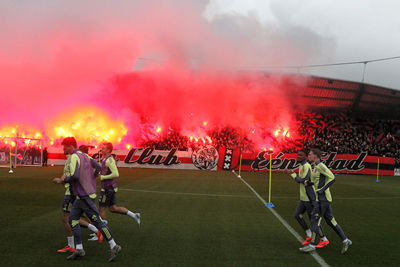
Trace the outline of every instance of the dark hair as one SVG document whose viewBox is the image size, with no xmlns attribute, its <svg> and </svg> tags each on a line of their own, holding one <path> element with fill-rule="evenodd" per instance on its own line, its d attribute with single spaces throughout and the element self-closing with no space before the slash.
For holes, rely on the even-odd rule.
<svg viewBox="0 0 400 267">
<path fill-rule="evenodd" d="M 61 144 L 61 145 L 66 146 L 74 146 L 72 147 L 77 148 L 77 143 L 74 137 L 68 137 L 64 138 Z"/>
<path fill-rule="evenodd" d="M 113 146 L 111 142 L 106 142 L 102 144 L 104 145 L 102 146 L 106 146 L 108 150 L 109 148 L 110 152 L 113 150 Z"/>
<path fill-rule="evenodd" d="M 320 149 L 316 148 L 313 148 L 312 147 L 311 152 L 315 155 L 320 159 L 321 159 L 322 155 L 322 153 Z"/>
<path fill-rule="evenodd" d="M 87 154 L 88 154 L 89 149 L 88 146 L 84 145 L 80 145 L 82 146 L 79 146 L 79 150 L 84 153 Z"/>
<path fill-rule="evenodd" d="M 302 149 L 304 150 L 297 150 L 299 151 L 296 153 L 301 153 L 305 155 L 306 157 L 307 155 L 307 154 L 306 150 Z"/>
</svg>

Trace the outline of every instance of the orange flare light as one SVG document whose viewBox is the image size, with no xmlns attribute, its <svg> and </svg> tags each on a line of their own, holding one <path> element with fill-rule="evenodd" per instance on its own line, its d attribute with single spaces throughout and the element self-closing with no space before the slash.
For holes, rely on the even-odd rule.
<svg viewBox="0 0 400 267">
<path fill-rule="evenodd" d="M 127 133 L 127 129 L 122 120 L 114 120 L 106 113 L 100 109 L 95 107 L 85 107 L 70 111 L 62 114 L 52 121 L 47 125 L 48 131 L 46 131 L 51 139 L 56 139 L 73 136 L 79 141 L 90 143 L 100 143 L 106 141 L 118 144 Z"/>
<path fill-rule="evenodd" d="M 42 135 L 38 130 L 31 127 L 25 126 L 16 125 L 12 126 L 4 126 L 0 128 L 0 137 L 14 137 L 18 136 L 24 138 L 36 138 L 38 139 L 42 138 Z"/>
</svg>

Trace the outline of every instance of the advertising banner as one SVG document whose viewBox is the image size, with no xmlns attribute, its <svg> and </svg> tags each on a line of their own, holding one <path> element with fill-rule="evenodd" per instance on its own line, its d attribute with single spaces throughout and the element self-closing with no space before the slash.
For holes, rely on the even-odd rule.
<svg viewBox="0 0 400 267">
<path fill-rule="evenodd" d="M 257 153 L 241 153 L 239 149 L 233 149 L 221 148 L 217 150 L 212 145 L 198 147 L 197 149 L 189 151 L 179 151 L 175 148 L 170 150 L 156 150 L 150 147 L 146 148 L 134 148 L 130 150 L 114 150 L 113 154 L 117 161 L 118 167 L 151 168 L 201 170 L 238 170 L 241 155 L 242 171 L 267 171 L 269 167 L 269 163 L 270 155 L 265 151 Z M 327 153 L 323 155 L 322 161 L 335 173 L 363 174 L 376 175 L 379 161 L 379 175 L 394 175 L 394 158 L 390 158 L 373 156 L 368 156 L 367 153 L 353 154 L 347 154 Z M 296 160 L 296 154 L 279 152 L 272 154 L 272 170 L 283 172 L 297 169 L 299 165 Z M 65 164 L 66 157 L 62 152 L 62 148 L 49 148 L 49 164 L 60 165 Z M 95 160 L 99 158 L 98 150 L 90 150 L 89 153 Z"/>
</svg>

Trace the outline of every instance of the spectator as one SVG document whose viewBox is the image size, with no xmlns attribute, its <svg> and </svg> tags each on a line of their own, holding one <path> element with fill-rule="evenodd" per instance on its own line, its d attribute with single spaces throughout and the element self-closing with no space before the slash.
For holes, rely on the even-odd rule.
<svg viewBox="0 0 400 267">
<path fill-rule="evenodd" d="M 48 159 L 48 154 L 47 147 L 45 147 L 43 151 L 43 159 L 42 166 L 47 167 Z"/>
</svg>

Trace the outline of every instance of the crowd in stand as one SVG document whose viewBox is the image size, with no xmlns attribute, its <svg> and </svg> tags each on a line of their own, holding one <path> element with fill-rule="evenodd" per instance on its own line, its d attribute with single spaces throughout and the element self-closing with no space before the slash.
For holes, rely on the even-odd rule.
<svg viewBox="0 0 400 267">
<path fill-rule="evenodd" d="M 317 147 L 326 152 L 336 152 L 340 154 L 356 154 L 362 152 L 366 152 L 370 155 L 377 156 L 392 157 L 396 159 L 396 165 L 399 166 L 400 154 L 400 121 L 386 120 L 376 120 L 368 118 L 364 118 L 359 116 L 349 116 L 341 113 L 339 114 L 330 114 L 310 116 L 308 119 L 302 120 L 302 126 L 299 132 L 305 136 L 304 141 L 305 148 Z M 315 119 L 311 123 L 310 119 Z M 317 125 L 314 124 L 317 120 Z"/>
<path fill-rule="evenodd" d="M 280 151 L 288 153 L 293 153 L 300 149 L 309 149 L 315 147 L 319 148 L 325 152 L 336 152 L 340 154 L 357 154 L 361 152 L 366 152 L 370 155 L 377 156 L 392 157 L 396 159 L 396 167 L 400 168 L 400 121 L 386 120 L 379 120 L 341 113 L 304 113 L 297 115 L 298 126 L 296 130 L 291 129 L 297 133 L 292 133 L 290 138 L 281 136 L 277 137 L 271 132 L 265 131 L 263 137 L 265 142 L 276 151 Z M 167 133 L 138 145 L 142 147 L 152 147 L 158 150 L 168 150 L 175 148 L 182 151 L 193 150 L 202 145 L 212 145 L 215 147 L 239 148 L 244 152 L 258 152 L 263 149 L 269 149 L 269 147 L 260 148 L 260 144 L 255 144 L 249 136 L 250 134 L 240 129 L 229 127 L 210 130 L 202 136 L 185 136 L 171 129 Z M 29 147 L 16 153 L 22 157 L 18 160 L 23 164 L 35 164 L 40 161 L 41 153 L 40 149 L 33 147 Z M 3 161 L 7 161 L 9 157 L 9 146 L 4 144 L 0 148 L 1 156 Z"/>
<path fill-rule="evenodd" d="M 272 134 L 267 135 L 276 150 L 288 153 L 297 151 L 299 149 L 308 149 L 313 147 L 317 147 L 326 152 L 336 152 L 340 154 L 355 154 L 366 151 L 369 155 L 389 157 L 395 157 L 397 167 L 400 162 L 400 121 L 384 120 L 378 120 L 356 116 L 352 116 L 342 113 L 330 113 L 322 114 L 308 113 L 306 114 L 299 114 L 297 119 L 301 123 L 297 130 L 297 138 L 293 139 L 287 138 L 276 140 Z M 150 146 L 162 150 L 170 149 L 174 147 L 183 150 L 193 149 L 197 146 L 202 145 L 211 144 L 216 147 L 224 147 L 239 148 L 246 152 L 258 152 L 259 148 L 249 139 L 245 133 L 238 129 L 230 127 L 226 127 L 221 129 L 215 129 L 208 132 L 208 139 L 204 138 L 190 137 L 182 136 L 176 131 L 172 131 L 162 138 L 146 142 L 142 146 Z"/>
</svg>

